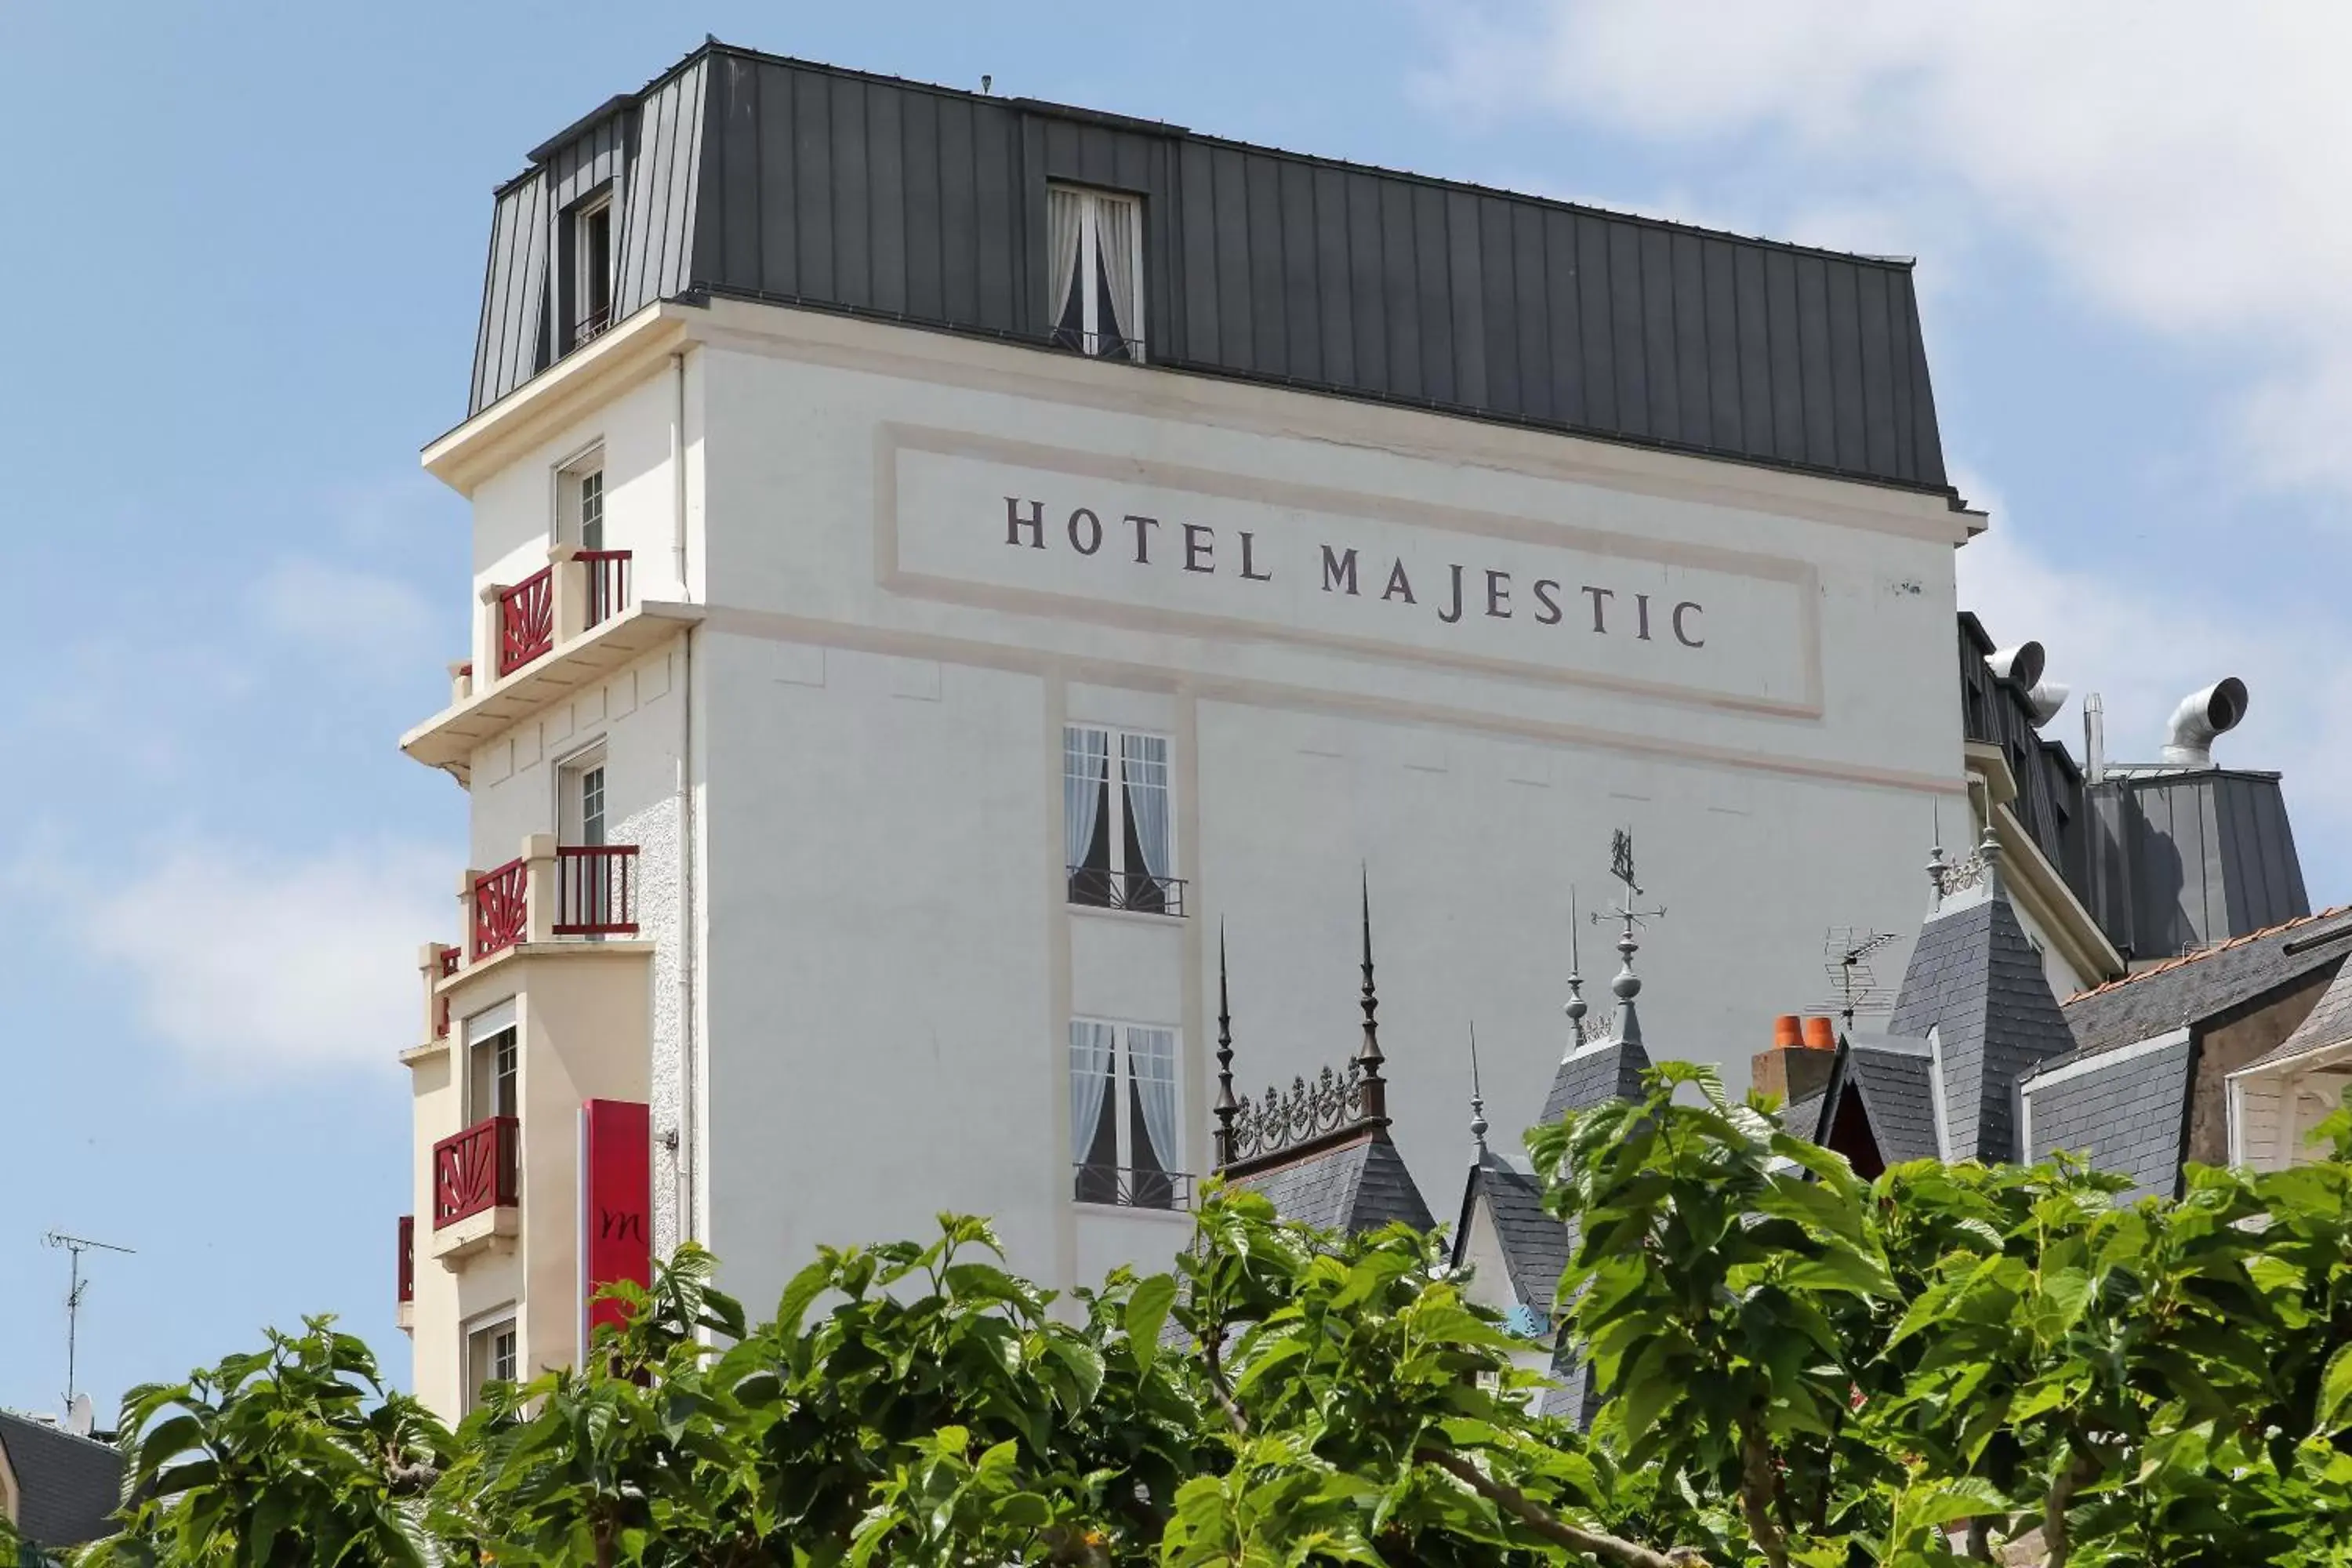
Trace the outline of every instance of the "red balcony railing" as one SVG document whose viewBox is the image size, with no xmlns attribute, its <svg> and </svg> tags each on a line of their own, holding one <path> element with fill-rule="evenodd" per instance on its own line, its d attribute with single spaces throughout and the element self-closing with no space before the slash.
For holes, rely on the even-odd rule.
<svg viewBox="0 0 2352 1568">
<path fill-rule="evenodd" d="M 498 1206 L 513 1206 L 519 1203 L 519 1121 L 512 1117 L 493 1117 L 437 1142 L 434 1149 L 434 1224 L 436 1230 Z"/>
<path fill-rule="evenodd" d="M 527 929 L 529 863 L 519 858 L 478 877 L 474 883 L 471 957 L 477 961 L 521 942 Z"/>
<path fill-rule="evenodd" d="M 498 668 L 501 678 L 550 651 L 554 642 L 553 568 L 543 568 L 521 583 L 501 592 L 499 600 L 499 644 Z"/>
<path fill-rule="evenodd" d="M 404 1215 L 398 1220 L 396 1279 L 396 1303 L 407 1304 L 413 1301 L 415 1277 L 414 1216 Z"/>
<path fill-rule="evenodd" d="M 551 929 L 555 935 L 634 935 L 638 929 L 635 919 L 633 896 L 638 846 L 565 846 L 558 847 L 556 865 L 557 902 Z"/>
<path fill-rule="evenodd" d="M 583 566 L 585 593 L 583 629 L 593 627 L 627 609 L 630 602 L 632 559 L 630 551 L 583 551 L 576 557 Z"/>
<path fill-rule="evenodd" d="M 457 973 L 460 964 L 461 950 L 453 946 L 440 948 L 437 967 L 437 978 L 446 979 Z M 451 1020 L 449 998 L 441 994 L 436 1000 L 434 1020 L 436 1038 L 446 1038 L 449 1032 Z"/>
</svg>

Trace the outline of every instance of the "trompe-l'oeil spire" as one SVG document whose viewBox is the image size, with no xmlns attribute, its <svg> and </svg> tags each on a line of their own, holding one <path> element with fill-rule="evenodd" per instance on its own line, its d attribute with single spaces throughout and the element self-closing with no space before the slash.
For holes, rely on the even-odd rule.
<svg viewBox="0 0 2352 1568">
<path fill-rule="evenodd" d="M 1378 1039 L 1377 1010 L 1378 1006 L 1369 910 L 1369 868 L 1361 872 L 1361 982 L 1362 1042 L 1353 1060 L 1360 1074 L 1362 1115 L 1367 1121 L 1385 1121 L 1385 1083 L 1381 1072 L 1385 1062 Z"/>
<path fill-rule="evenodd" d="M 1232 1163 L 1236 1154 L 1234 1145 L 1234 1121 L 1240 1106 L 1234 1091 L 1232 1037 L 1225 936 L 1222 920 L 1219 931 L 1219 1005 L 1217 1050 L 1219 1091 L 1213 1112 L 1218 1124 L 1216 1158 L 1220 1169 Z"/>
</svg>

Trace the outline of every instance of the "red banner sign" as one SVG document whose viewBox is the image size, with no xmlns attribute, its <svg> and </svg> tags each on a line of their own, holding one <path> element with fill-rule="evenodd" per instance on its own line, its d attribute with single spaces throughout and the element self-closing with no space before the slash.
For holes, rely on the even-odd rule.
<svg viewBox="0 0 2352 1568">
<path fill-rule="evenodd" d="M 593 1300 L 600 1289 L 621 1279 L 651 1283 L 652 1234 L 649 1108 L 644 1103 L 593 1100 L 583 1102 L 581 1113 L 581 1344 L 583 1353 L 597 1325 L 623 1321 L 619 1303 Z"/>
</svg>

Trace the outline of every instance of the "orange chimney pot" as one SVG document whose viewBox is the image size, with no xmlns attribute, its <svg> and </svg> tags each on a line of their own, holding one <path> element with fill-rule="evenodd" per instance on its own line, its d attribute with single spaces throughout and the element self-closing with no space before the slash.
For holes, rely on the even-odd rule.
<svg viewBox="0 0 2352 1568">
<path fill-rule="evenodd" d="M 1808 1048 L 1821 1050 L 1834 1050 L 1837 1046 L 1833 1020 L 1827 1016 L 1811 1016 L 1803 1019 L 1803 1044 Z"/>
<path fill-rule="evenodd" d="M 1797 1015 L 1779 1016 L 1774 1022 L 1772 1049 L 1799 1048 L 1802 1044 L 1802 1019 Z"/>
</svg>

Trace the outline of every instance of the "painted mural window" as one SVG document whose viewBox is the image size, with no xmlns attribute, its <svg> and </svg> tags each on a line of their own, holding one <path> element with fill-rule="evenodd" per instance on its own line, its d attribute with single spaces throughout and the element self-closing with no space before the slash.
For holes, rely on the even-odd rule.
<svg viewBox="0 0 2352 1568">
<path fill-rule="evenodd" d="M 1160 735 L 1073 724 L 1065 732 L 1065 823 L 1068 900 L 1075 905 L 1177 916 L 1183 914 L 1183 882 L 1174 875 L 1172 795 L 1169 741 Z"/>
<path fill-rule="evenodd" d="M 1057 344 L 1091 356 L 1144 362 L 1142 235 L 1142 203 L 1137 197 L 1055 184 L 1048 191 L 1049 257 L 1053 291 L 1049 303 Z"/>
<path fill-rule="evenodd" d="M 1070 1108 L 1076 1199 L 1083 1203 L 1167 1209 L 1178 1206 L 1181 1128 L 1177 1033 L 1173 1028 L 1075 1018 L 1070 1025 Z"/>
</svg>

